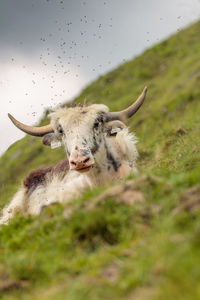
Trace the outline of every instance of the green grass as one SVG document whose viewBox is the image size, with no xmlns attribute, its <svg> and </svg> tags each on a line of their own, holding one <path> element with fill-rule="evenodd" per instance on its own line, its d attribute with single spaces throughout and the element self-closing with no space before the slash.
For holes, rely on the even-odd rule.
<svg viewBox="0 0 200 300">
<path fill-rule="evenodd" d="M 200 146 L 199 132 L 200 128 L 200 41 L 199 37 L 200 21 L 161 43 L 146 51 L 142 55 L 101 77 L 85 89 L 75 101 L 79 102 L 106 103 L 112 111 L 125 108 L 139 95 L 145 85 L 149 88 L 146 102 L 137 114 L 127 123 L 139 138 L 138 150 L 141 156 L 138 163 L 140 174 L 134 179 L 130 177 L 115 184 L 125 185 L 128 179 L 138 181 L 131 192 L 135 191 L 141 194 L 143 201 L 130 205 L 123 203 L 121 193 L 114 196 L 102 196 L 109 187 L 87 191 L 82 199 L 74 199 L 72 215 L 67 219 L 62 216 L 67 209 L 57 205 L 47 208 L 39 217 L 23 218 L 19 216 L 12 220 L 9 226 L 3 227 L 0 232 L 0 299 L 7 299 L 87 299 L 135 299 L 139 300 L 200 299 L 199 279 L 200 275 L 200 227 L 199 223 L 200 213 Z M 26 136 L 25 138 L 12 145 L 0 159 L 0 207 L 4 206 L 15 192 L 26 174 L 31 170 L 41 165 L 49 165 L 65 157 L 63 149 L 50 150 L 42 145 L 40 139 Z M 181 209 L 182 205 L 192 200 L 196 203 L 187 209 Z M 104 199 L 97 203 L 97 194 Z M 47 122 L 45 117 L 40 123 Z"/>
</svg>

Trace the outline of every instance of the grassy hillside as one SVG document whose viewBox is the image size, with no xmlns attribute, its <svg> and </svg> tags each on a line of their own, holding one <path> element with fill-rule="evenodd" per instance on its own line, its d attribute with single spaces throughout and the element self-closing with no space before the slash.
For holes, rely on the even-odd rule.
<svg viewBox="0 0 200 300">
<path fill-rule="evenodd" d="M 57 205 L 46 209 L 40 217 L 23 219 L 17 216 L 9 226 L 2 228 L 0 232 L 0 295 L 1 299 L 87 299 L 135 299 L 139 300 L 174 299 L 200 299 L 200 288 L 199 284 L 200 272 L 200 149 L 200 22 L 198 22 L 145 52 L 140 56 L 124 64 L 96 81 L 86 88 L 76 100 L 80 102 L 105 103 L 113 110 L 125 108 L 137 97 L 146 84 L 149 88 L 146 102 L 134 118 L 129 121 L 129 125 L 139 138 L 138 148 L 140 153 L 139 166 L 140 173 L 136 178 L 130 177 L 106 188 L 99 188 L 86 192 L 82 199 L 76 199 L 67 209 Z M 51 150 L 42 146 L 40 139 L 26 136 L 25 138 L 12 145 L 0 159 L 0 208 L 4 205 L 17 189 L 23 177 L 31 170 L 40 165 L 48 165 L 65 157 L 62 149 Z M 70 209 L 74 210 L 68 219 L 66 213 Z M 45 117 L 40 123 L 46 123 Z"/>
</svg>

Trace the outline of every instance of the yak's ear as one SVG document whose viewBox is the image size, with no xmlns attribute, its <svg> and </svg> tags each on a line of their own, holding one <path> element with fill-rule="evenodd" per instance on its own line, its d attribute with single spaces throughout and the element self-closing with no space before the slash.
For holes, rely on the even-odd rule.
<svg viewBox="0 0 200 300">
<path fill-rule="evenodd" d="M 111 121 L 104 124 L 104 132 L 108 134 L 106 135 L 111 137 L 113 136 L 116 136 L 117 133 L 125 128 L 125 124 L 122 122 L 118 120 L 113 120 L 115 121 Z"/>
<path fill-rule="evenodd" d="M 43 144 L 47 146 L 51 146 L 52 149 L 56 148 L 61 146 L 61 142 L 57 139 L 55 133 L 49 133 L 45 135 L 44 134 L 42 141 Z"/>
</svg>

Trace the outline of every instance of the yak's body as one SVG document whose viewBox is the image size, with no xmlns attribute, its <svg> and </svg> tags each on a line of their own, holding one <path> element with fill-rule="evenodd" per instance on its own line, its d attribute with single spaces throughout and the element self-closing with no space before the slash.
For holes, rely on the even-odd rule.
<svg viewBox="0 0 200 300">
<path fill-rule="evenodd" d="M 108 110 L 106 106 L 102 105 L 94 105 L 87 107 L 80 107 L 65 109 L 59 109 L 51 115 L 51 122 L 56 129 L 59 125 L 56 123 L 58 119 L 64 131 L 69 133 L 67 141 L 62 140 L 69 158 L 78 148 L 85 148 L 82 150 L 90 149 L 95 162 L 90 170 L 86 172 L 78 172 L 70 168 L 70 164 L 68 159 L 62 161 L 48 168 L 41 168 L 32 172 L 24 181 L 21 188 L 14 197 L 8 206 L 4 208 L 2 217 L 0 220 L 0 224 L 6 224 L 18 211 L 24 215 L 29 214 L 36 215 L 40 213 L 42 208 L 53 203 L 58 202 L 64 204 L 73 199 L 81 195 L 83 190 L 98 185 L 103 185 L 127 175 L 131 172 L 136 170 L 136 161 L 138 154 L 136 148 L 136 139 L 134 135 L 129 133 L 127 128 L 122 122 L 118 122 L 113 126 L 113 122 L 109 122 L 105 127 L 94 134 L 94 129 L 86 131 L 93 126 L 98 118 L 99 126 L 103 126 L 103 114 Z M 68 143 L 70 139 L 70 148 Z M 112 129 L 115 132 L 112 134 Z"/>
</svg>

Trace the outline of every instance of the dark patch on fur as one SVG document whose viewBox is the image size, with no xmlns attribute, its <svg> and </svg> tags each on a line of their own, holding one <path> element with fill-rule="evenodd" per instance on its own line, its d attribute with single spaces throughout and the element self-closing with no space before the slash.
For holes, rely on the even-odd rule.
<svg viewBox="0 0 200 300">
<path fill-rule="evenodd" d="M 101 125 L 102 124 L 105 122 L 106 118 L 105 113 L 103 112 L 99 112 L 97 117 L 94 121 L 93 125 L 93 129 L 97 129 L 97 124 Z"/>
<path fill-rule="evenodd" d="M 108 149 L 106 142 L 104 140 L 104 146 L 106 150 L 106 154 L 107 158 L 109 164 L 112 165 L 113 168 L 116 173 L 121 165 L 118 161 L 115 160 L 112 154 Z M 108 170 L 110 170 L 109 166 L 108 165 Z"/>
<path fill-rule="evenodd" d="M 93 127 L 93 146 L 91 150 L 91 153 L 94 155 L 98 150 L 102 141 L 101 136 L 101 135 L 99 136 L 99 130 L 102 130 L 98 128 L 104 123 L 105 119 L 105 113 L 101 112 L 97 115 L 99 116 L 94 120 Z M 98 143 L 96 137 L 96 136 L 99 137 L 99 141 Z"/>
<path fill-rule="evenodd" d="M 106 154 L 108 162 L 112 165 L 115 172 L 117 172 L 120 166 L 120 164 L 116 161 L 111 153 L 112 152 L 106 151 Z"/>
<path fill-rule="evenodd" d="M 42 169 L 44 168 L 40 168 L 36 170 L 35 170 L 29 174 L 27 178 L 23 181 L 23 184 L 27 190 L 28 191 L 32 191 L 39 185 L 44 184 L 45 180 L 45 178 L 46 174 L 50 172 L 51 170 L 50 166 L 49 168 Z"/>
<path fill-rule="evenodd" d="M 64 176 L 69 169 L 69 162 L 66 158 L 65 160 L 63 160 L 56 164 L 51 167 L 51 171 L 52 175 L 55 174 L 59 174 L 59 173 L 63 175 Z"/>
<path fill-rule="evenodd" d="M 57 128 L 57 130 L 59 133 L 59 134 L 63 135 L 64 133 L 64 131 L 61 125 L 59 124 Z"/>
<path fill-rule="evenodd" d="M 83 149 L 81 152 L 82 155 L 86 157 L 90 157 L 90 155 L 89 150 Z"/>
<path fill-rule="evenodd" d="M 91 152 L 93 155 L 98 151 L 99 147 L 99 145 L 96 140 L 95 135 L 93 135 L 93 147 L 91 148 Z"/>
<path fill-rule="evenodd" d="M 81 111 L 81 114 L 86 114 L 88 112 L 86 111 Z"/>
<path fill-rule="evenodd" d="M 82 145 L 85 146 L 87 145 L 87 141 L 86 138 L 83 138 Z"/>
<path fill-rule="evenodd" d="M 26 189 L 28 194 L 30 195 L 37 187 L 39 185 L 45 185 L 46 181 L 46 177 L 48 176 L 48 178 L 53 179 L 53 177 L 55 174 L 59 174 L 61 178 L 61 180 L 69 169 L 69 164 L 68 160 L 63 160 L 58 163 L 46 168 L 40 168 L 35 170 L 29 174 L 27 178 L 23 181 L 23 184 Z"/>
</svg>

